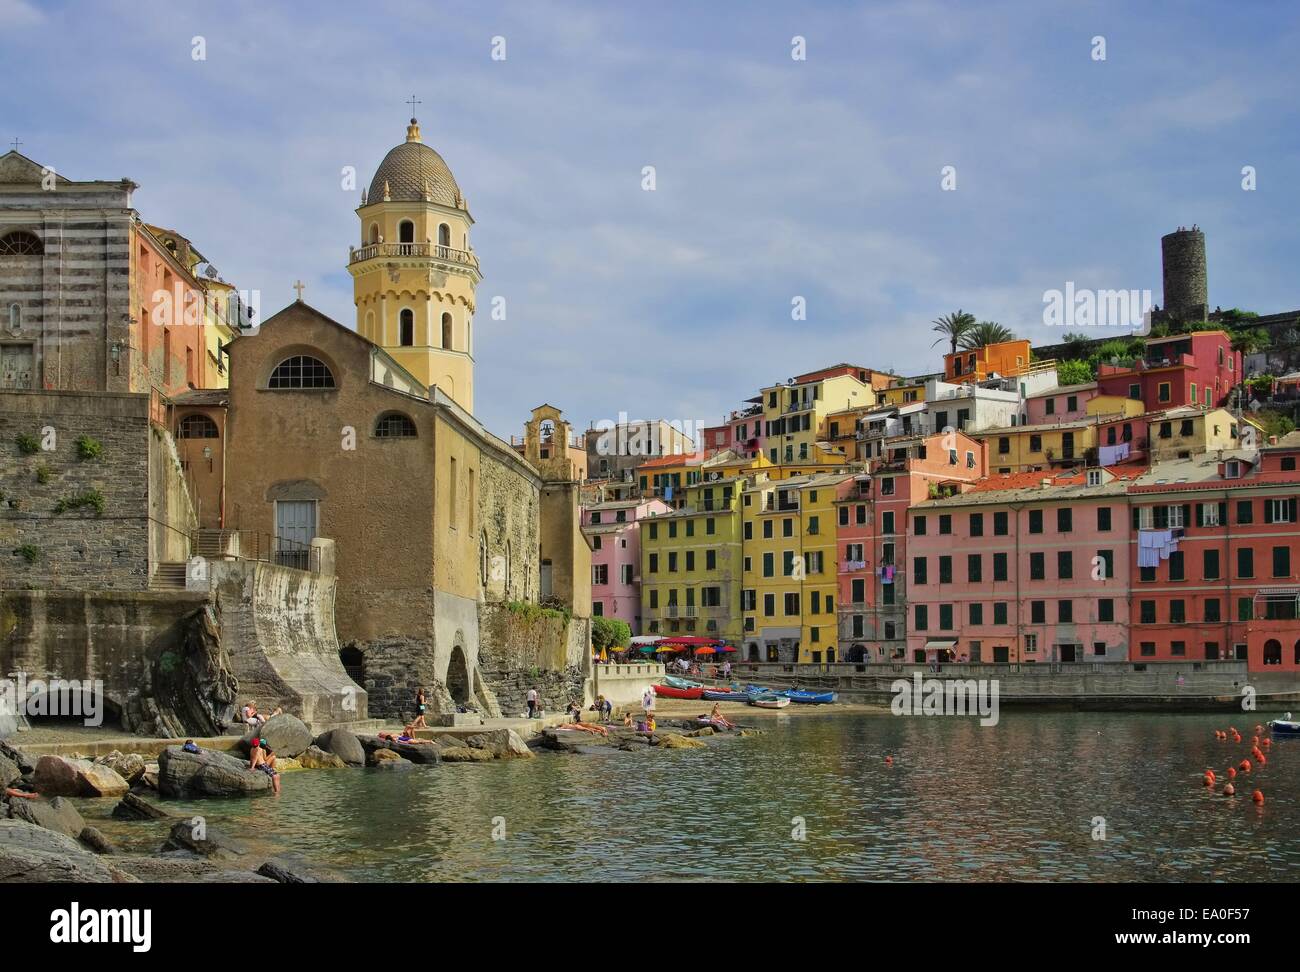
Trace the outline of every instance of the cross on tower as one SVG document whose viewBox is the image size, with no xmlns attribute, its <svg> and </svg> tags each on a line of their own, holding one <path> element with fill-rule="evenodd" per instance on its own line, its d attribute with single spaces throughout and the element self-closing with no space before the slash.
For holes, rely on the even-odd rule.
<svg viewBox="0 0 1300 972">
<path fill-rule="evenodd" d="M 415 106 L 423 102 L 416 99 L 414 95 L 407 102 L 411 107 L 411 114 L 413 118 L 415 114 Z"/>
<path fill-rule="evenodd" d="M 300 303 L 302 300 L 302 292 L 306 285 L 299 279 L 293 286 L 293 288 L 297 293 L 297 299 Z"/>
<path fill-rule="evenodd" d="M 12 147 L 16 152 L 20 145 L 24 144 L 16 136 L 12 141 Z"/>
</svg>

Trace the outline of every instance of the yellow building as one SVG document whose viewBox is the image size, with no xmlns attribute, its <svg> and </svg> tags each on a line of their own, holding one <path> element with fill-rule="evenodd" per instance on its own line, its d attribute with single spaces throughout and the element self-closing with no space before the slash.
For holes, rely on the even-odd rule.
<svg viewBox="0 0 1300 972">
<path fill-rule="evenodd" d="M 1097 445 L 1096 419 L 1082 419 L 1062 423 L 1018 426 L 990 429 L 972 435 L 986 444 L 990 473 L 1013 473 L 1046 470 L 1057 465 L 1083 464 L 1089 451 Z"/>
<path fill-rule="evenodd" d="M 877 402 L 877 391 L 852 374 L 838 374 L 764 388 L 761 393 L 768 459 L 774 464 L 788 464 L 824 460 L 826 453 L 816 445 L 825 435 L 824 423 L 828 414 L 859 406 L 871 406 Z"/>
<path fill-rule="evenodd" d="M 899 382 L 884 389 L 879 394 L 879 403 L 897 406 L 925 401 L 926 382 L 922 380 L 900 380 Z"/>
<path fill-rule="evenodd" d="M 1156 462 L 1189 457 L 1196 454 L 1219 450 L 1234 450 L 1240 448 L 1240 431 L 1237 419 L 1228 411 L 1222 408 L 1205 410 L 1195 406 L 1186 406 L 1148 415 L 1148 423 L 1151 461 Z"/>
<path fill-rule="evenodd" d="M 834 660 L 837 656 L 835 528 L 835 501 L 837 489 L 849 476 L 846 472 L 758 482 L 745 495 L 741 504 L 744 545 L 744 568 L 741 600 L 744 616 L 745 660 L 757 654 L 759 660 L 809 663 Z"/>
<path fill-rule="evenodd" d="M 481 278 L 478 261 L 468 239 L 473 220 L 454 177 L 440 155 L 422 142 L 418 122 L 412 117 L 405 142 L 388 151 L 356 211 L 360 220 L 361 246 L 350 248 L 349 271 L 353 278 L 358 332 L 388 352 L 400 365 L 426 386 L 436 386 L 469 412 L 473 411 L 473 320 L 476 286 Z"/>
<path fill-rule="evenodd" d="M 682 507 L 669 514 L 648 517 L 641 525 L 641 614 L 644 631 L 649 634 L 717 637 L 737 646 L 741 637 L 741 504 L 749 480 L 737 476 L 700 482 L 682 488 Z"/>
</svg>

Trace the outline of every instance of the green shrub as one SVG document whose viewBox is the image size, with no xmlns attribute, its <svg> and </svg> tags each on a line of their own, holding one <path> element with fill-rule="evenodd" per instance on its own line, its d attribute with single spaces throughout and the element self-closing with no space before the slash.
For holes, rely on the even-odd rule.
<svg viewBox="0 0 1300 972">
<path fill-rule="evenodd" d="M 51 477 L 51 471 L 47 465 L 43 464 L 36 468 L 36 478 L 39 483 L 44 484 L 48 483 Z"/>
<path fill-rule="evenodd" d="M 1094 365 L 1085 360 L 1076 359 L 1057 362 L 1057 380 L 1061 386 L 1083 384 L 1093 381 L 1096 377 Z"/>
<path fill-rule="evenodd" d="M 21 453 L 25 455 L 32 455 L 39 451 L 40 445 L 37 438 L 26 433 L 19 433 L 16 437 L 15 441 Z"/>
<path fill-rule="evenodd" d="M 97 460 L 102 456 L 103 450 L 102 444 L 96 439 L 87 435 L 82 435 L 76 441 L 79 458 L 84 461 L 90 461 Z"/>
<path fill-rule="evenodd" d="M 25 544 L 18 548 L 16 552 L 22 556 L 28 564 L 33 564 L 39 557 L 39 549 L 33 545 L 29 544 Z"/>
<path fill-rule="evenodd" d="M 54 512 L 60 514 L 71 510 L 88 507 L 93 508 L 97 516 L 102 516 L 105 509 L 105 501 L 103 496 L 97 489 L 92 489 L 60 499 L 55 507 Z"/>
</svg>

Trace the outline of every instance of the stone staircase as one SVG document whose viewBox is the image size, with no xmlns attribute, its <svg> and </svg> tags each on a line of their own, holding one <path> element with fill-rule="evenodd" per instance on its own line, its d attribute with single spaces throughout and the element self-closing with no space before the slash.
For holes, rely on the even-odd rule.
<svg viewBox="0 0 1300 972">
<path fill-rule="evenodd" d="M 149 583 L 149 590 L 186 590 L 187 563 L 163 562 L 155 565 L 155 569 Z"/>
</svg>

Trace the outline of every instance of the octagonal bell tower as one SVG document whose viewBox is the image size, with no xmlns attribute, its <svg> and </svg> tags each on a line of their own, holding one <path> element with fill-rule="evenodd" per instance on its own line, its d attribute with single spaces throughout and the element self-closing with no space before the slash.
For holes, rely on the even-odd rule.
<svg viewBox="0 0 1300 972">
<path fill-rule="evenodd" d="M 361 243 L 351 248 L 348 269 L 353 278 L 358 332 L 385 350 L 422 383 L 438 387 L 466 410 L 473 412 L 473 320 L 476 287 L 482 276 L 468 238 L 473 219 L 452 173 L 440 155 L 422 142 L 418 121 L 412 117 L 404 142 L 389 151 L 379 166 L 356 211 L 360 221 Z"/>
</svg>

